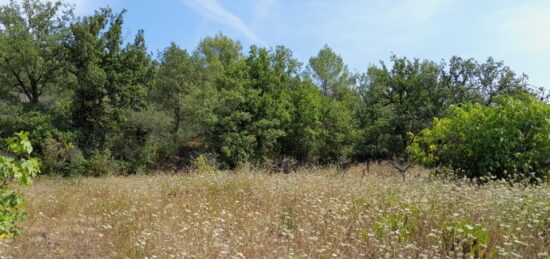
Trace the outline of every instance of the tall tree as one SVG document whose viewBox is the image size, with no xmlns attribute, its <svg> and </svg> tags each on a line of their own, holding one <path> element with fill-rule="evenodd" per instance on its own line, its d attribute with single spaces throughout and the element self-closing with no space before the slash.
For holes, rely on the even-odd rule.
<svg viewBox="0 0 550 259">
<path fill-rule="evenodd" d="M 320 89 L 323 95 L 338 98 L 342 91 L 344 89 L 349 85 L 350 75 L 347 67 L 344 63 L 342 57 L 334 52 L 328 45 L 325 45 L 315 57 L 310 58 L 309 63 L 309 72 Z"/>
<path fill-rule="evenodd" d="M 174 133 L 177 133 L 180 128 L 180 124 L 183 118 L 184 102 L 184 97 L 190 93 L 196 75 L 194 72 L 194 67 L 190 57 L 185 50 L 180 49 L 175 43 L 171 43 L 170 47 L 166 48 L 162 55 L 160 62 L 160 66 L 157 77 L 157 90 L 159 103 L 167 110 L 171 111 L 173 115 Z"/>
<path fill-rule="evenodd" d="M 356 102 L 356 95 L 346 95 L 343 100 L 334 100 L 321 95 L 321 117 L 322 126 L 320 132 L 320 140 L 319 157 L 320 161 L 325 163 L 344 162 L 350 159 L 359 137 L 358 124 L 354 116 L 354 109 L 352 107 Z"/>
<path fill-rule="evenodd" d="M 180 48 L 173 42 L 170 47 L 166 48 L 160 59 L 160 66 L 157 74 L 156 87 L 154 94 L 154 99 L 161 105 L 163 109 L 169 111 L 173 119 L 173 132 L 177 134 L 181 128 L 187 129 L 185 134 L 188 139 L 199 137 L 204 137 L 207 127 L 213 115 L 212 113 L 217 99 L 217 93 L 214 88 L 213 82 L 206 80 L 204 74 L 209 72 L 205 68 L 200 66 L 201 62 L 197 57 L 191 56 L 184 50 Z"/>
<path fill-rule="evenodd" d="M 292 56 L 290 50 L 280 46 L 271 50 L 252 46 L 246 59 L 234 62 L 228 65 L 223 73 L 216 81 L 216 85 L 220 92 L 219 104 L 215 112 L 217 120 L 212 128 L 210 144 L 228 166 L 235 167 L 247 161 L 260 164 L 269 158 L 275 159 L 281 152 L 281 140 L 285 138 L 289 123 L 292 119 L 293 107 L 291 92 L 297 81 L 299 63 Z"/>
<path fill-rule="evenodd" d="M 403 153 L 409 143 L 408 132 L 415 133 L 430 125 L 432 118 L 441 115 L 450 104 L 449 99 L 449 92 L 446 85 L 440 80 L 442 65 L 429 61 L 412 60 L 391 56 L 392 67 L 388 68 L 383 62 L 380 67 L 371 66 L 359 89 L 364 105 L 360 116 L 361 126 L 364 131 L 364 138 L 359 147 L 363 153 L 359 156 L 385 158 L 391 155 Z"/>
<path fill-rule="evenodd" d="M 50 89 L 60 85 L 65 78 L 67 66 L 65 60 L 67 52 L 65 45 L 69 33 L 68 24 L 72 19 L 72 9 L 60 1 L 54 2 L 34 0 L 24 0 L 19 4 L 13 0 L 10 3 L 0 8 L 0 85 L 7 86 L 13 95 L 23 94 L 33 105 L 39 103 L 39 98 Z"/>
<path fill-rule="evenodd" d="M 519 76 L 501 61 L 496 61 L 491 57 L 489 57 L 486 62 L 479 65 L 478 68 L 478 72 L 479 88 L 486 104 L 493 103 L 495 97 L 502 94 L 513 95 L 517 95 L 528 91 L 527 80 L 527 76 L 523 74 Z"/>
<path fill-rule="evenodd" d="M 442 82 L 453 89 L 453 94 L 450 98 L 450 102 L 455 103 L 473 101 L 480 101 L 483 99 L 479 90 L 478 81 L 478 63 L 472 58 L 466 59 L 456 56 L 450 58 L 448 66 L 448 71 L 442 68 Z"/>
<path fill-rule="evenodd" d="M 212 37 L 206 37 L 202 39 L 193 54 L 198 60 L 202 61 L 202 66 L 208 69 L 210 73 L 214 75 L 235 62 L 243 58 L 242 51 L 242 46 L 240 42 L 231 39 L 222 33 L 219 33 Z"/>
<path fill-rule="evenodd" d="M 321 139 L 323 130 L 322 125 L 322 104 L 323 96 L 321 96 L 319 89 L 313 83 L 299 79 L 294 79 L 292 85 L 292 89 L 289 93 L 292 104 L 288 110 L 291 116 L 290 121 L 284 125 L 285 134 L 280 141 L 280 154 L 287 156 L 293 157 L 300 161 L 312 162 L 318 160 L 320 155 L 320 151 L 322 147 Z"/>
<path fill-rule="evenodd" d="M 70 50 L 73 72 L 76 76 L 77 82 L 74 88 L 74 95 L 72 117 L 75 127 L 79 129 L 81 134 L 80 143 L 85 149 L 104 148 L 109 135 L 116 133 L 120 123 L 124 121 L 125 110 L 139 110 L 145 106 L 145 96 L 154 72 L 150 59 L 147 54 L 143 35 L 143 31 L 139 31 L 135 38 L 134 42 L 123 46 L 121 33 L 122 29 L 124 11 L 115 15 L 111 9 L 102 9 L 91 16 L 82 18 L 79 22 L 72 26 L 72 38 L 70 44 Z"/>
<path fill-rule="evenodd" d="M 453 95 L 452 102 L 464 102 L 471 101 L 482 102 L 486 104 L 491 104 L 496 96 L 503 94 L 510 95 L 520 95 L 524 93 L 530 93 L 535 96 L 540 97 L 538 89 L 535 89 L 527 84 L 528 77 L 524 74 L 518 75 L 501 61 L 495 61 L 491 56 L 483 63 L 479 63 L 473 59 L 464 59 L 453 55 L 449 62 L 447 70 L 442 66 L 442 80 L 452 88 Z"/>
<path fill-rule="evenodd" d="M 320 89 L 323 98 L 321 98 L 321 121 L 319 149 L 320 153 L 320 159 L 325 162 L 332 162 L 337 161 L 342 162 L 348 159 L 351 154 L 357 138 L 357 124 L 354 115 L 359 100 L 355 90 L 352 87 L 355 82 L 355 78 L 350 73 L 341 56 L 335 53 L 332 49 L 325 45 L 315 57 L 310 58 L 308 70 L 309 74 Z"/>
</svg>

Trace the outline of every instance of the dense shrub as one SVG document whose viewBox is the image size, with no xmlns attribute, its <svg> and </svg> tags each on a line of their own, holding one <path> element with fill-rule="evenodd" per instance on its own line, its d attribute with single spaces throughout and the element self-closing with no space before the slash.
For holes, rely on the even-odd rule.
<svg viewBox="0 0 550 259">
<path fill-rule="evenodd" d="M 113 159 L 109 150 L 96 150 L 91 152 L 91 153 L 87 159 L 78 159 L 76 163 L 72 164 L 68 169 L 72 174 L 75 174 L 87 176 L 93 176 L 95 177 L 109 175 L 119 172 L 120 166 L 119 161 Z"/>
<path fill-rule="evenodd" d="M 29 140 L 37 154 L 42 155 L 47 140 L 52 138 L 62 142 L 75 142 L 76 134 L 68 130 L 66 119 L 63 114 L 62 107 L 57 106 L 50 109 L 45 108 L 37 109 L 30 109 L 22 105 L 8 105 L 0 102 L 0 137 L 8 137 L 20 131 L 24 131 L 29 133 Z"/>
<path fill-rule="evenodd" d="M 47 138 L 43 144 L 43 153 L 42 157 L 43 165 L 43 172 L 50 174 L 62 174 L 65 176 L 69 176 L 76 173 L 75 171 L 75 164 L 79 163 L 83 158 L 82 154 L 76 145 L 71 142 L 67 142 L 62 140 L 57 140 L 53 138 Z M 71 170 L 69 169 L 74 168 Z"/>
<path fill-rule="evenodd" d="M 40 151 L 43 141 L 55 134 L 57 130 L 53 123 L 53 116 L 49 114 L 39 111 L 28 111 L 21 105 L 10 105 L 0 104 L 0 127 L 1 131 L 0 133 L 2 137 L 7 137 L 21 131 L 29 132 L 29 138 L 33 146 L 37 147 L 38 151 Z"/>
<path fill-rule="evenodd" d="M 208 173 L 215 172 L 216 170 L 216 164 L 213 158 L 205 154 L 200 154 L 193 160 L 192 165 L 193 169 L 198 173 Z"/>
<path fill-rule="evenodd" d="M 494 105 L 484 106 L 480 104 L 468 104 L 452 107 L 445 118 L 435 119 L 432 127 L 424 130 L 415 138 L 413 144 L 407 148 L 416 160 L 422 164 L 431 166 L 440 165 L 450 167 L 457 175 L 471 178 L 493 176 L 502 179 L 541 179 L 548 178 L 550 167 L 550 106 L 532 97 L 526 95 L 519 98 L 515 98 L 503 96 L 496 98 Z"/>
<path fill-rule="evenodd" d="M 122 127 L 121 133 L 111 140 L 112 146 L 110 149 L 114 159 L 118 160 L 121 171 L 120 173 L 129 173 L 131 174 L 144 172 L 152 166 L 156 155 L 155 144 L 149 139 L 150 131 L 144 126 L 129 120 L 127 124 Z"/>
</svg>

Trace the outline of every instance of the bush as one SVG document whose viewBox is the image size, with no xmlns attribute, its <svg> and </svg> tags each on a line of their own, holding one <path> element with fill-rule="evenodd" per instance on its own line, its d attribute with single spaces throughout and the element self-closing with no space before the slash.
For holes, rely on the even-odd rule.
<svg viewBox="0 0 550 259">
<path fill-rule="evenodd" d="M 57 111 L 57 107 L 53 110 L 31 110 L 27 111 L 23 105 L 9 105 L 0 103 L 0 137 L 7 137 L 21 131 L 29 132 L 29 139 L 36 153 L 40 155 L 45 154 L 46 151 L 44 149 L 48 139 L 55 139 L 64 143 L 74 142 L 76 138 L 76 134 L 68 130 L 70 128 L 57 121 L 66 121 L 67 119 L 61 115 L 62 111 Z"/>
<path fill-rule="evenodd" d="M 153 167 L 158 156 L 158 150 L 162 139 L 158 127 L 163 128 L 161 120 L 154 117 L 157 113 L 145 112 L 130 112 L 127 119 L 123 125 L 121 125 L 117 134 L 113 134 L 108 143 L 111 154 L 117 162 L 119 166 L 120 173 L 129 174 L 144 173 Z"/>
<path fill-rule="evenodd" d="M 18 106 L 0 105 L 0 133 L 2 137 L 12 136 L 14 134 L 21 131 L 29 132 L 32 143 L 31 143 L 39 153 L 41 149 L 40 143 L 41 145 L 45 139 L 52 136 L 57 131 L 52 123 L 53 119 L 51 115 L 38 111 L 24 111 L 23 106 Z"/>
<path fill-rule="evenodd" d="M 491 176 L 501 179 L 515 180 L 528 179 L 532 180 L 548 178 L 550 167 L 550 105 L 526 95 L 518 99 L 504 96 L 498 97 L 493 105 L 487 106 L 472 103 L 450 108 L 447 117 L 440 119 L 435 118 L 432 127 L 421 131 L 408 148 L 416 162 L 430 166 L 440 165 L 449 167 L 456 175 L 474 178 Z"/>
<path fill-rule="evenodd" d="M 17 221 L 23 219 L 25 215 L 23 208 L 23 200 L 20 193 L 14 190 L 9 189 L 10 182 L 15 182 L 21 185 L 27 185 L 31 184 L 32 180 L 40 171 L 40 163 L 37 158 L 29 157 L 33 149 L 28 138 L 29 133 L 21 132 L 12 137 L 7 139 L 7 151 L 13 155 L 0 156 L 0 239 L 12 237 L 16 234 L 18 230 L 15 224 Z"/>
<path fill-rule="evenodd" d="M 43 144 L 43 153 L 42 157 L 43 165 L 43 172 L 53 174 L 62 174 L 65 176 L 69 176 L 75 173 L 69 169 L 73 163 L 78 163 L 77 159 L 78 160 L 83 158 L 82 154 L 78 148 L 71 142 L 67 142 L 62 140 L 57 140 L 53 138 L 47 138 Z"/>
<path fill-rule="evenodd" d="M 81 152 L 77 150 L 71 157 L 71 159 L 60 165 L 60 171 L 55 172 L 63 172 L 64 176 L 87 176 L 98 177 L 102 176 L 111 175 L 120 172 L 121 168 L 121 161 L 116 160 L 111 157 L 111 153 L 107 150 L 100 151 L 96 150 L 91 152 L 87 159 Z"/>
<path fill-rule="evenodd" d="M 216 170 L 215 162 L 212 162 L 207 155 L 203 154 L 198 155 L 193 161 L 192 165 L 194 170 L 199 173 L 208 173 L 215 172 Z"/>
<path fill-rule="evenodd" d="M 90 155 L 87 159 L 82 158 L 79 162 L 74 164 L 70 169 L 75 173 L 81 174 L 87 176 L 92 176 L 96 177 L 114 174 L 114 173 L 119 172 L 120 166 L 119 161 L 114 160 L 111 155 L 110 151 L 106 150 L 100 151 L 95 149 Z"/>
</svg>

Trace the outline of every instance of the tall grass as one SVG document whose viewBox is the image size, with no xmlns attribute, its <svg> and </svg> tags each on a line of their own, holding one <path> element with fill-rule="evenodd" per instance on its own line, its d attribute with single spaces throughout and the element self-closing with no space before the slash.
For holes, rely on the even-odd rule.
<svg viewBox="0 0 550 259">
<path fill-rule="evenodd" d="M 492 183 L 480 186 L 467 183 L 427 179 L 419 169 L 405 182 L 387 167 L 376 167 L 365 177 L 361 177 L 360 168 L 354 168 L 345 174 L 338 174 L 333 170 L 306 171 L 288 175 L 270 175 L 250 172 L 96 178 L 66 179 L 39 179 L 33 186 L 23 189 L 28 202 L 29 219 L 22 223 L 23 234 L 11 241 L 4 241 L 0 246 L 0 255 L 4 257 L 23 258 L 203 258 L 226 257 L 230 258 L 327 257 L 503 257 L 548 258 L 550 246 L 550 188 L 546 186 L 511 186 L 504 183 Z"/>
</svg>

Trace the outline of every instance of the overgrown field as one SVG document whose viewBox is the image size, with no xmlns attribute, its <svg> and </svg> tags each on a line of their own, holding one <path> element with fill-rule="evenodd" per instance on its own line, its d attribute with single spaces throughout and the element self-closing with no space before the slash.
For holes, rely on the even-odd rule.
<svg viewBox="0 0 550 259">
<path fill-rule="evenodd" d="M 288 175 L 274 175 L 246 172 L 232 173 L 65 179 L 40 178 L 34 185 L 24 189 L 29 217 L 21 224 L 23 233 L 14 240 L 0 244 L 0 253 L 3 257 L 24 258 L 185 258 L 204 258 L 225 257 L 229 258 L 376 257 L 503 257 L 548 258 L 550 246 L 550 186 L 511 186 L 504 183 L 493 183 L 483 186 L 429 179 L 416 170 L 404 183 L 396 173 L 389 173 L 389 167 L 381 166 L 373 171 L 379 171 L 362 178 L 358 167 L 341 176 L 330 170 L 306 171 Z"/>
</svg>

